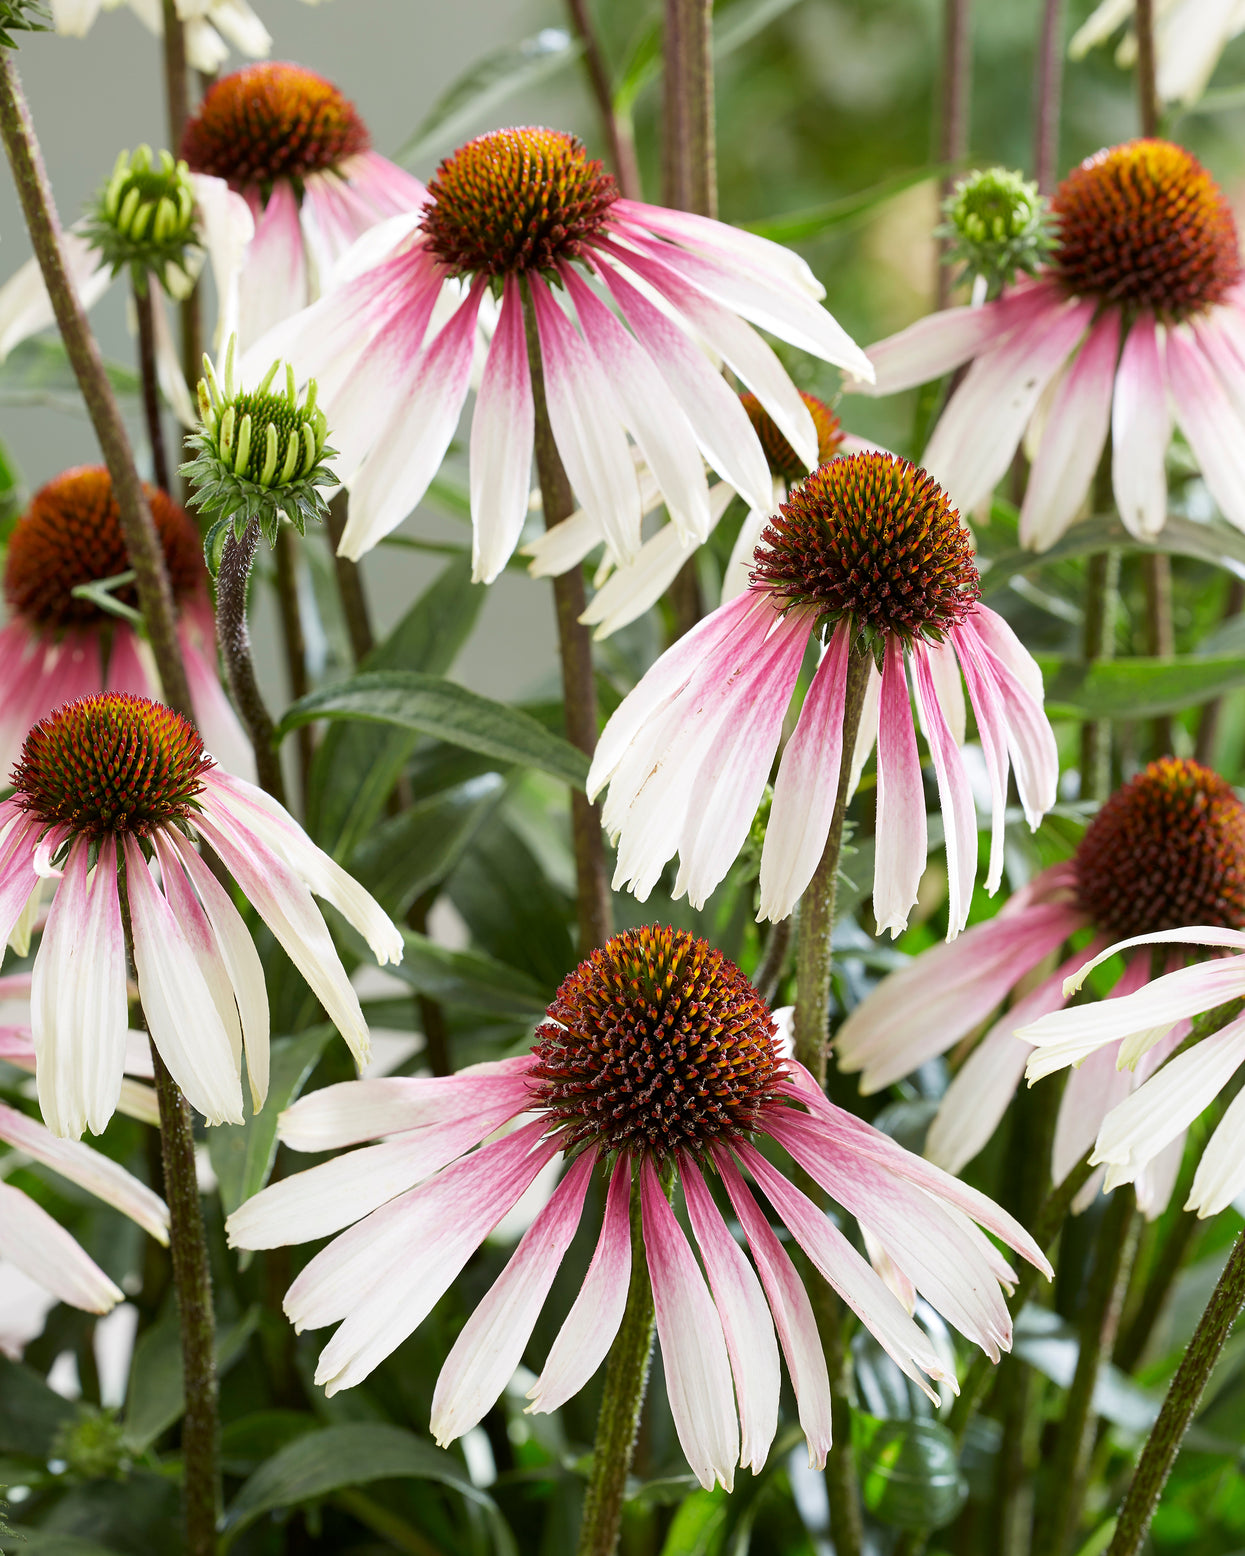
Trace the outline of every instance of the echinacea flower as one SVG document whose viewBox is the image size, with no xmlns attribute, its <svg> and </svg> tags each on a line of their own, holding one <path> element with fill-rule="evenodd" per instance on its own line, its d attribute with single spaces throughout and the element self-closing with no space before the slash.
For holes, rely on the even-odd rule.
<svg viewBox="0 0 1245 1556">
<path fill-rule="evenodd" d="M 972 362 L 946 403 L 922 462 L 962 508 L 972 510 L 988 498 L 1026 435 L 1033 461 L 1020 515 L 1022 543 L 1043 551 L 1065 531 L 1084 504 L 1110 431 L 1113 490 L 1121 520 L 1133 535 L 1150 540 L 1162 529 L 1168 508 L 1165 463 L 1174 417 L 1223 516 L 1245 529 L 1245 301 L 1235 219 L 1223 192 L 1193 155 L 1165 140 L 1141 139 L 1099 152 L 1069 173 L 1051 200 L 1058 240 L 1048 265 L 981 308 L 952 308 L 927 317 L 869 350 L 877 377 L 872 386 L 848 385 L 870 394 L 888 394 L 926 382 Z"/>
<path fill-rule="evenodd" d="M 247 66 L 212 83 L 186 128 L 180 152 L 193 171 L 221 179 L 246 199 L 254 219 L 254 237 L 246 254 L 239 284 L 238 334 L 244 347 L 319 295 L 336 260 L 366 231 L 388 218 L 417 209 L 428 196 L 424 184 L 372 149 L 369 131 L 352 103 L 329 81 L 298 65 L 273 62 Z"/>
<path fill-rule="evenodd" d="M 208 76 L 215 75 L 227 56 L 230 45 L 249 57 L 262 58 L 269 53 L 273 39 L 247 0 L 175 0 L 177 14 L 184 25 L 187 61 L 191 68 Z M 161 0 L 49 0 L 55 29 L 62 35 L 84 37 L 102 10 L 113 10 L 125 3 L 156 37 L 163 37 L 164 15 Z M 309 4 L 318 4 L 320 0 L 305 0 Z"/>
<path fill-rule="evenodd" d="M 0 1269 L 11 1265 L 56 1299 L 91 1313 L 104 1314 L 123 1299 L 123 1293 L 68 1232 L 46 1210 L 14 1185 L 0 1180 Z M 122 1212 L 161 1244 L 168 1244 L 169 1213 L 164 1201 L 117 1163 L 82 1142 L 59 1139 L 41 1123 L 7 1104 L 0 1103 L 0 1141 L 31 1160 L 42 1164 Z"/>
<path fill-rule="evenodd" d="M 379 233 L 364 240 L 340 287 L 261 345 L 318 379 L 351 502 L 339 552 L 356 560 L 399 524 L 422 497 L 448 448 L 469 390 L 480 310 L 490 296 L 501 301 L 471 421 L 470 472 L 474 576 L 491 582 L 514 551 L 528 508 L 534 433 L 533 373 L 539 367 L 553 436 L 575 496 L 619 561 L 632 561 L 641 545 L 642 501 L 627 435 L 633 438 L 677 526 L 700 542 L 712 519 L 702 457 L 757 508 L 769 505 L 771 483 L 757 435 L 707 350 L 725 361 L 761 403 L 807 466 L 817 459 L 817 435 L 812 417 L 773 351 L 745 320 L 858 375 L 872 375 L 866 358 L 818 301 L 824 291 L 801 259 L 776 244 L 704 217 L 621 199 L 615 181 L 573 136 L 542 127 L 496 130 L 467 143 L 442 163 L 429 187 L 429 203 L 408 223 L 395 222 L 382 254 Z M 456 307 L 438 330 L 429 329 L 443 297 Z"/>
<path fill-rule="evenodd" d="M 281 1137 L 291 1148 L 321 1151 L 387 1138 L 272 1185 L 232 1214 L 227 1229 L 235 1246 L 263 1248 L 340 1234 L 305 1266 L 286 1295 L 285 1310 L 299 1330 L 341 1324 L 322 1352 L 315 1377 L 331 1393 L 358 1383 L 424 1320 L 472 1254 L 548 1163 L 561 1160 L 567 1171 L 498 1279 L 463 1327 L 442 1369 L 432 1401 L 432 1433 L 444 1444 L 474 1427 L 520 1364 L 599 1167 L 606 1206 L 595 1257 L 531 1394 L 533 1411 L 553 1411 L 584 1386 L 603 1362 L 621 1322 L 633 1255 L 647 1260 L 671 1412 L 688 1462 L 703 1486 L 731 1485 L 736 1464 L 764 1465 L 777 1424 L 782 1345 L 813 1464 L 823 1464 L 831 1432 L 828 1376 L 808 1296 L 794 1265 L 742 1175 L 746 1171 L 814 1265 L 911 1379 L 947 1377 L 936 1351 L 898 1299 L 826 1214 L 757 1148 L 761 1137 L 780 1146 L 865 1229 L 904 1279 L 993 1357 L 1010 1343 L 1010 1322 L 998 1283 L 1013 1277 L 977 1222 L 1046 1272 L 1049 1268 L 1030 1236 L 998 1207 L 827 1101 L 803 1067 L 782 1057 L 773 1017 L 735 965 L 684 931 L 652 927 L 626 931 L 592 953 L 561 985 L 529 1055 L 475 1067 L 447 1079 L 393 1079 L 337 1085 L 301 1098 L 279 1121 Z M 708 1282 L 662 1186 L 681 1184 L 691 1230 Z M 716 1180 L 744 1232 L 753 1264 L 731 1235 L 712 1187 Z M 633 1194 L 641 1203 L 643 1238 L 633 1246 L 628 1223 Z M 490 1144 L 487 1136 L 522 1115 L 518 1126 Z"/>
<path fill-rule="evenodd" d="M 1245 29 L 1245 5 L 1239 0 L 1156 0 L 1153 11 L 1157 95 L 1162 102 L 1193 106 L 1202 95 L 1227 44 Z M 1135 12 L 1135 0 L 1103 0 L 1069 40 L 1069 57 L 1078 61 L 1094 47 L 1106 42 Z M 1137 62 L 1137 37 L 1131 28 L 1119 42 L 1114 59 L 1124 69 Z"/>
<path fill-rule="evenodd" d="M 1153 762 L 1109 798 L 1089 825 L 1072 859 L 1048 868 L 1013 896 L 996 918 L 968 929 L 954 944 L 931 948 L 888 976 L 850 1013 L 835 1037 L 836 1061 L 845 1072 L 861 1072 L 861 1092 L 876 1093 L 967 1038 L 1010 997 L 1012 1005 L 993 1021 L 949 1085 L 926 1140 L 927 1156 L 957 1173 L 991 1138 L 1026 1070 L 1036 1077 L 1069 1062 L 1054 1052 L 1036 1054 L 1015 1033 L 1065 1004 L 1065 978 L 1118 938 L 1129 946 L 1193 923 L 1234 930 L 1245 927 L 1245 809 L 1223 777 L 1188 759 L 1165 758 Z M 1089 1147 L 1110 1110 L 1139 1087 L 1186 1035 L 1188 1022 L 1169 1022 L 1144 1052 L 1111 1041 L 1081 1053 L 1064 1089 L 1055 1134 L 1052 1174 L 1060 1182 Z M 1144 1003 L 1151 985 L 1151 953 L 1129 955 L 1107 1003 L 1068 1012 L 1073 1023 L 1114 1020 L 1117 1007 L 1131 1009 L 1129 997 Z M 1169 1199 L 1183 1148 L 1183 1124 L 1137 1178 L 1139 1205 L 1150 1216 L 1161 1214 Z M 1076 933 L 1089 929 L 1090 943 L 1045 974 L 1042 966 Z"/>
<path fill-rule="evenodd" d="M 60 879 L 33 966 L 31 1001 L 38 1095 L 43 1117 L 55 1135 L 102 1131 L 117 1104 L 126 1058 L 127 1011 L 124 912 L 131 922 L 139 998 L 153 1042 L 181 1090 L 210 1123 L 242 1121 L 242 1053 L 255 1108 L 262 1104 L 268 1085 L 269 1012 L 262 965 L 237 907 L 195 847 L 196 834 L 210 847 L 299 970 L 360 1063 L 368 1058 L 369 1036 L 357 1000 L 311 892 L 329 900 L 363 936 L 381 964 L 402 959 L 402 936 L 369 894 L 314 845 L 289 814 L 261 790 L 215 766 L 191 724 L 167 707 L 136 696 L 109 693 L 67 704 L 30 730 L 12 779 L 15 793 L 0 804 L 0 940 L 6 940 L 42 875 L 58 868 Z"/>
<path fill-rule="evenodd" d="M 897 932 L 905 926 L 926 861 L 926 811 L 908 677 L 934 766 L 945 825 L 950 893 L 949 939 L 966 921 L 977 860 L 977 819 L 962 751 L 965 717 L 962 674 L 972 702 L 994 797 L 988 890 L 1001 880 L 1004 813 L 1010 766 L 1031 827 L 1054 802 L 1058 753 L 1042 708 L 1041 672 L 1003 619 L 979 603 L 979 582 L 967 529 L 929 474 L 890 454 L 866 453 L 837 458 L 794 487 L 760 539 L 748 590 L 707 617 L 656 662 L 618 708 L 602 733 L 588 777 L 590 797 L 609 784 L 602 821 L 619 845 L 614 887 L 626 885 L 643 901 L 676 851 L 681 859 L 674 891 L 699 907 L 724 876 L 746 840 L 765 788 L 806 648 L 816 635 L 826 647 L 779 766 L 760 864 L 760 917 L 778 920 L 790 913 L 815 871 L 829 833 L 843 752 L 843 723 L 849 660 L 854 653 L 872 655 L 855 767 L 877 737 L 878 802 L 874 910 L 879 926 Z"/>
<path fill-rule="evenodd" d="M 106 468 L 76 467 L 53 479 L 36 493 L 10 533 L 4 553 L 4 593 L 10 619 L 0 632 L 0 780 L 7 776 L 31 727 L 62 704 L 108 690 L 160 697 L 159 677 L 149 649 L 132 625 L 137 602 L 117 506 Z M 187 513 L 159 489 L 147 486 L 145 492 L 162 548 L 177 613 L 177 629 L 197 723 L 210 749 L 230 771 L 254 778 L 254 756 L 217 676 L 215 627 L 198 529 Z M 73 591 L 105 584 L 107 591 L 91 599 Z M 106 596 L 116 611 L 98 602 Z"/>
<path fill-rule="evenodd" d="M 597 627 L 595 637 L 602 640 L 639 617 L 665 593 L 686 561 L 716 527 L 736 493 L 729 481 L 720 480 L 709 487 L 710 523 L 705 537 L 690 536 L 671 518 L 646 539 L 632 561 L 621 564 L 606 542 L 604 559 L 597 573 L 594 595 L 580 621 Z M 734 544 L 722 584 L 721 601 L 731 600 L 747 588 L 753 553 L 770 516 L 786 498 L 789 486 L 814 469 L 800 459 L 755 396 L 747 391 L 739 397 L 761 443 L 771 475 L 771 498 L 764 508 L 749 507 Z M 606 539 L 590 514 L 581 509 L 522 548 L 523 554 L 534 558 L 528 570 L 534 577 L 562 575 L 580 562 Z M 801 390 L 817 431 L 817 464 L 825 464 L 839 452 L 863 451 L 871 446 L 843 431 L 837 415 L 823 400 Z M 661 506 L 662 496 L 647 467 L 638 470 L 644 515 Z"/>
</svg>

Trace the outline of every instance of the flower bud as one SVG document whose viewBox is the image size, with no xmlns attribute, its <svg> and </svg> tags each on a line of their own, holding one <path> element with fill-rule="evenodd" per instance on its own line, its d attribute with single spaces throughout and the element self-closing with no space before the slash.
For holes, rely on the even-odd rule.
<svg viewBox="0 0 1245 1556">
<path fill-rule="evenodd" d="M 166 291 L 175 298 L 187 295 L 200 265 L 194 191 L 185 162 L 178 162 L 164 149 L 154 163 L 150 148 L 142 144 L 132 152 L 120 152 L 111 177 L 97 197 L 88 219 L 87 238 L 116 274 L 128 264 L 139 289 L 145 289 L 147 273 L 154 273 Z"/>
<path fill-rule="evenodd" d="M 986 295 L 993 298 L 1022 270 L 1031 274 L 1047 259 L 1056 244 L 1047 202 L 1036 186 L 1018 173 L 997 167 L 973 172 L 958 181 L 942 208 L 946 221 L 938 233 L 951 241 L 946 263 L 963 265 L 967 276 L 984 285 Z"/>
</svg>

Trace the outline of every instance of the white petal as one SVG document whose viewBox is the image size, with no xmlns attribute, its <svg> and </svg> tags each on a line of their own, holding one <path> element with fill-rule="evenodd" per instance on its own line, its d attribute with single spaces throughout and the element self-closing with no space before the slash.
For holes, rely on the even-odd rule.
<svg viewBox="0 0 1245 1556">
<path fill-rule="evenodd" d="M 103 1314 L 124 1298 L 121 1291 L 52 1217 L 25 1194 L 8 1183 L 0 1182 L 0 1257 L 5 1258 L 62 1301 L 85 1311 Z"/>
</svg>

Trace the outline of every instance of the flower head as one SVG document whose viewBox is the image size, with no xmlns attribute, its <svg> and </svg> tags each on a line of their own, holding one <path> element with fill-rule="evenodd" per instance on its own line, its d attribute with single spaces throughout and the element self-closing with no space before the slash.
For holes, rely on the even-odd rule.
<svg viewBox="0 0 1245 1556">
<path fill-rule="evenodd" d="M 41 1110 L 54 1134 L 78 1136 L 86 1126 L 99 1133 L 117 1105 L 124 1070 L 127 1022 L 125 916 L 129 917 L 139 996 L 153 1041 L 183 1092 L 212 1122 L 242 1122 L 241 1063 L 244 1051 L 254 1105 L 261 1105 L 267 1089 L 269 1023 L 263 970 L 235 904 L 194 847 L 196 835 L 207 842 L 273 932 L 360 1060 L 369 1044 L 359 1005 L 309 890 L 328 899 L 360 930 L 381 962 L 401 959 L 402 938 L 374 900 L 312 843 L 277 802 L 214 765 L 195 729 L 177 713 L 145 698 L 107 693 L 62 706 L 30 731 L 13 774 L 14 795 L 0 804 L 0 930 L 6 940 L 44 873 L 61 877 L 33 967 L 31 1020 Z M 160 887 L 149 870 L 159 865 Z"/>
<path fill-rule="evenodd" d="M 622 1320 L 633 1256 L 648 1264 L 675 1428 L 701 1485 L 731 1484 L 736 1464 L 763 1465 L 775 1435 L 779 1403 L 779 1345 L 787 1359 L 812 1463 L 822 1464 L 830 1439 L 829 1387 L 810 1302 L 792 1262 L 742 1174 L 748 1173 L 813 1263 L 914 1381 L 947 1376 L 933 1347 L 883 1281 L 817 1206 L 753 1142 L 777 1143 L 853 1216 L 911 1284 L 993 1356 L 1010 1342 L 1010 1324 L 998 1285 L 1008 1267 L 973 1224 L 975 1220 L 1045 1271 L 1048 1267 L 1027 1233 L 995 1206 L 827 1101 L 802 1067 L 782 1057 L 772 1016 L 733 963 L 684 931 L 652 926 L 616 935 L 563 982 L 530 1054 L 442 1078 L 351 1083 L 307 1095 L 280 1117 L 280 1136 L 293 1149 L 325 1151 L 384 1135 L 386 1140 L 274 1184 L 236 1211 L 227 1226 L 234 1245 L 259 1248 L 322 1237 L 358 1223 L 309 1261 L 287 1294 L 285 1310 L 299 1329 L 341 1323 L 322 1353 L 315 1378 L 331 1393 L 359 1382 L 419 1325 L 485 1237 L 549 1162 L 562 1161 L 566 1174 L 452 1347 L 433 1394 L 432 1430 L 444 1444 L 479 1422 L 517 1368 L 582 1214 L 589 1182 L 599 1168 L 607 1188 L 597 1255 L 530 1395 L 535 1411 L 553 1411 L 585 1385 L 602 1363 Z M 662 1186 L 681 1186 L 702 1270 Z M 727 1229 L 715 1184 L 742 1227 L 752 1262 Z M 634 1195 L 642 1231 L 634 1243 L 628 1225 Z M 524 1114 L 532 1116 L 487 1145 L 489 1135 Z"/>
<path fill-rule="evenodd" d="M 86 229 L 87 238 L 115 275 L 128 265 L 137 288 L 145 292 L 148 272 L 154 272 L 167 294 L 183 299 L 192 289 L 202 261 L 200 254 L 192 260 L 187 252 L 197 244 L 198 229 L 195 194 L 185 161 L 177 162 L 167 150 L 160 153 L 158 165 L 153 165 L 150 148 L 142 144 L 132 153 L 120 152 L 111 177 L 97 198 Z"/>
<path fill-rule="evenodd" d="M 766 787 L 792 692 L 810 639 L 822 636 L 826 649 L 779 765 L 759 873 L 761 917 L 789 915 L 812 876 L 828 834 L 843 759 L 859 767 L 878 738 L 878 813 L 874 908 L 880 927 L 900 931 L 914 902 L 926 855 L 925 809 L 907 669 L 934 765 L 946 827 L 950 890 L 949 938 L 966 922 L 976 862 L 977 820 L 961 752 L 965 716 L 961 674 L 968 687 L 990 776 L 994 807 L 988 889 L 1001 880 L 1003 822 L 1010 765 L 1032 827 L 1054 802 L 1058 754 L 1041 706 L 1041 673 L 1003 621 L 978 603 L 977 572 L 960 518 L 929 474 L 891 455 L 853 452 L 821 467 L 794 488 L 760 539 L 747 592 L 721 607 L 656 662 L 607 723 L 587 780 L 591 795 L 610 785 L 602 819 L 619 844 L 615 882 L 646 898 L 673 852 L 681 857 L 674 892 L 701 906 L 743 848 Z M 866 654 L 870 660 L 856 753 L 842 749 L 849 662 Z"/>
<path fill-rule="evenodd" d="M 996 167 L 983 171 L 975 171 L 958 180 L 943 206 L 945 224 L 940 233 L 951 241 L 947 263 L 962 264 L 967 275 L 984 283 L 985 295 L 994 297 L 1022 271 L 1031 274 L 1047 259 L 1054 242 L 1048 210 L 1036 184 L 1007 169 Z"/>
<path fill-rule="evenodd" d="M 704 473 L 705 460 L 756 508 L 770 507 L 772 486 L 760 440 L 706 349 L 724 360 L 757 398 L 805 469 L 817 462 L 819 428 L 772 351 L 745 320 L 860 375 L 872 372 L 864 356 L 816 301 L 824 292 L 802 261 L 776 245 L 705 218 L 629 201 L 575 137 L 537 125 L 491 131 L 459 148 L 440 165 L 421 210 L 368 242 L 342 269 L 342 285 L 254 350 L 276 349 L 332 390 L 325 410 L 341 436 L 343 477 L 352 494 L 340 552 L 355 560 L 403 520 L 425 491 L 452 438 L 471 383 L 482 314 L 492 327 L 473 415 L 470 477 L 476 578 L 491 582 L 513 552 L 528 512 L 534 433 L 533 373 L 539 365 L 551 428 L 574 495 L 620 566 L 633 562 L 641 548 L 643 505 L 630 438 L 684 538 L 702 542 L 714 521 Z"/>
<path fill-rule="evenodd" d="M 1201 97 L 1228 42 L 1245 28 L 1245 14 L 1239 7 L 1221 4 L 1218 0 L 1160 0 L 1153 9 L 1154 49 L 1156 60 L 1156 87 L 1160 101 L 1191 107 Z M 1102 0 L 1069 42 L 1069 57 L 1078 60 L 1116 34 L 1134 11 L 1133 0 Z M 1137 63 L 1137 36 L 1131 27 L 1119 41 L 1114 59 L 1121 68 L 1130 68 Z"/>
</svg>

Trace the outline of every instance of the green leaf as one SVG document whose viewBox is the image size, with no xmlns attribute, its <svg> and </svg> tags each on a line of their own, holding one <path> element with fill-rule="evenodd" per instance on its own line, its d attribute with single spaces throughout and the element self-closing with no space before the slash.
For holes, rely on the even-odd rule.
<svg viewBox="0 0 1245 1556">
<path fill-rule="evenodd" d="M 515 1543 L 493 1499 L 470 1482 L 457 1460 L 398 1427 L 381 1423 L 355 1423 L 334 1426 L 300 1437 L 277 1452 L 243 1486 L 224 1517 L 225 1545 L 257 1518 L 270 1511 L 309 1503 L 340 1489 L 386 1479 L 431 1480 L 454 1491 L 483 1510 L 491 1531 L 494 1550 L 501 1556 L 513 1556 Z"/>
<path fill-rule="evenodd" d="M 747 230 L 779 243 L 790 244 L 809 239 L 864 218 L 888 201 L 918 185 L 943 176 L 947 168 L 927 166 L 897 174 L 869 188 L 824 204 L 802 210 L 743 224 Z"/>
<path fill-rule="evenodd" d="M 45 1457 L 56 1431 L 66 1419 L 75 1415 L 75 1406 L 50 1389 L 39 1374 L 23 1365 L 0 1355 L 0 1452 L 40 1457 Z"/>
<path fill-rule="evenodd" d="M 901 1529 L 937 1529 L 949 1523 L 963 1506 L 968 1487 L 959 1469 L 955 1438 L 946 1427 L 930 1419 L 886 1420 L 852 1411 L 852 1438 L 857 1457 L 863 1502 L 878 1519 Z"/>
<path fill-rule="evenodd" d="M 544 1016 L 548 1002 L 546 992 L 532 979 L 520 971 L 477 951 L 452 951 L 415 932 L 403 930 L 405 953 L 402 962 L 388 970 L 430 999 L 483 1013 L 510 1018 L 525 1025 Z"/>
<path fill-rule="evenodd" d="M 395 917 L 403 917 L 416 900 L 444 880 L 455 869 L 479 829 L 500 799 L 506 785 L 499 774 L 488 773 L 447 791 L 417 802 L 399 815 L 377 824 L 351 858 L 350 871 Z"/>
<path fill-rule="evenodd" d="M 1030 1303 L 1024 1306 L 1015 1323 L 1013 1354 L 1026 1362 L 1061 1388 L 1066 1389 L 1072 1382 L 1078 1358 L 1079 1338 L 1074 1328 L 1058 1314 Z M 1092 1401 L 1093 1412 L 1133 1435 L 1144 1436 L 1157 1416 L 1162 1401 L 1112 1365 L 1101 1366 Z"/>
<path fill-rule="evenodd" d="M 472 65 L 439 96 L 428 113 L 395 154 L 395 160 L 409 165 L 457 141 L 464 133 L 515 94 L 539 84 L 574 61 L 582 54 L 582 43 L 563 27 L 548 27 L 518 43 L 494 50 Z"/>
<path fill-rule="evenodd" d="M 1048 717 L 1135 719 L 1176 712 L 1208 701 L 1245 684 L 1245 656 L 1179 656 L 1171 659 L 1135 658 L 1085 663 L 1056 656 L 1037 655 L 1044 679 Z"/>
<path fill-rule="evenodd" d="M 119 1556 L 115 1549 L 72 1535 L 22 1526 L 13 1532 L 11 1544 L 6 1542 L 4 1549 L 11 1551 L 13 1556 Z"/>
<path fill-rule="evenodd" d="M 77 380 L 59 337 L 41 336 L 20 342 L 0 365 L 0 405 L 16 407 L 43 406 L 79 414 L 86 414 Z M 105 369 L 115 392 L 119 397 L 136 399 L 141 391 L 138 376 L 124 366 L 105 362 Z"/>
<path fill-rule="evenodd" d="M 537 768 L 579 789 L 585 785 L 589 761 L 581 751 L 547 730 L 528 714 L 436 676 L 396 670 L 363 672 L 347 681 L 312 692 L 289 707 L 277 728 L 278 739 L 299 726 L 322 719 L 354 720 L 388 725 L 431 736 L 490 757 L 500 762 Z"/>
<path fill-rule="evenodd" d="M 799 0 L 736 0 L 733 4 L 722 8 L 714 17 L 714 57 L 721 60 L 737 50 L 801 1 Z"/>
<path fill-rule="evenodd" d="M 212 1167 L 216 1174 L 223 1212 L 226 1216 L 265 1186 L 276 1154 L 277 1116 L 300 1092 L 335 1029 L 325 1024 L 294 1036 L 278 1038 L 271 1043 L 270 1081 L 267 1099 L 259 1114 L 252 1113 L 248 1089 L 244 1098 L 245 1123 L 217 1125 L 206 1132 Z"/>
<path fill-rule="evenodd" d="M 728 1495 L 720 1486 L 711 1491 L 698 1488 L 682 1502 L 675 1514 L 662 1547 L 661 1556 L 715 1556 L 722 1546 L 729 1512 Z"/>
<path fill-rule="evenodd" d="M 138 1451 L 143 1451 L 180 1418 L 185 1409 L 182 1362 L 178 1322 L 174 1305 L 170 1302 L 157 1322 L 138 1339 L 132 1362 L 125 1420 L 125 1442 Z M 240 1359 L 257 1328 L 259 1309 L 250 1309 L 239 1322 L 217 1332 L 215 1350 L 217 1373 L 222 1375 Z"/>
</svg>

